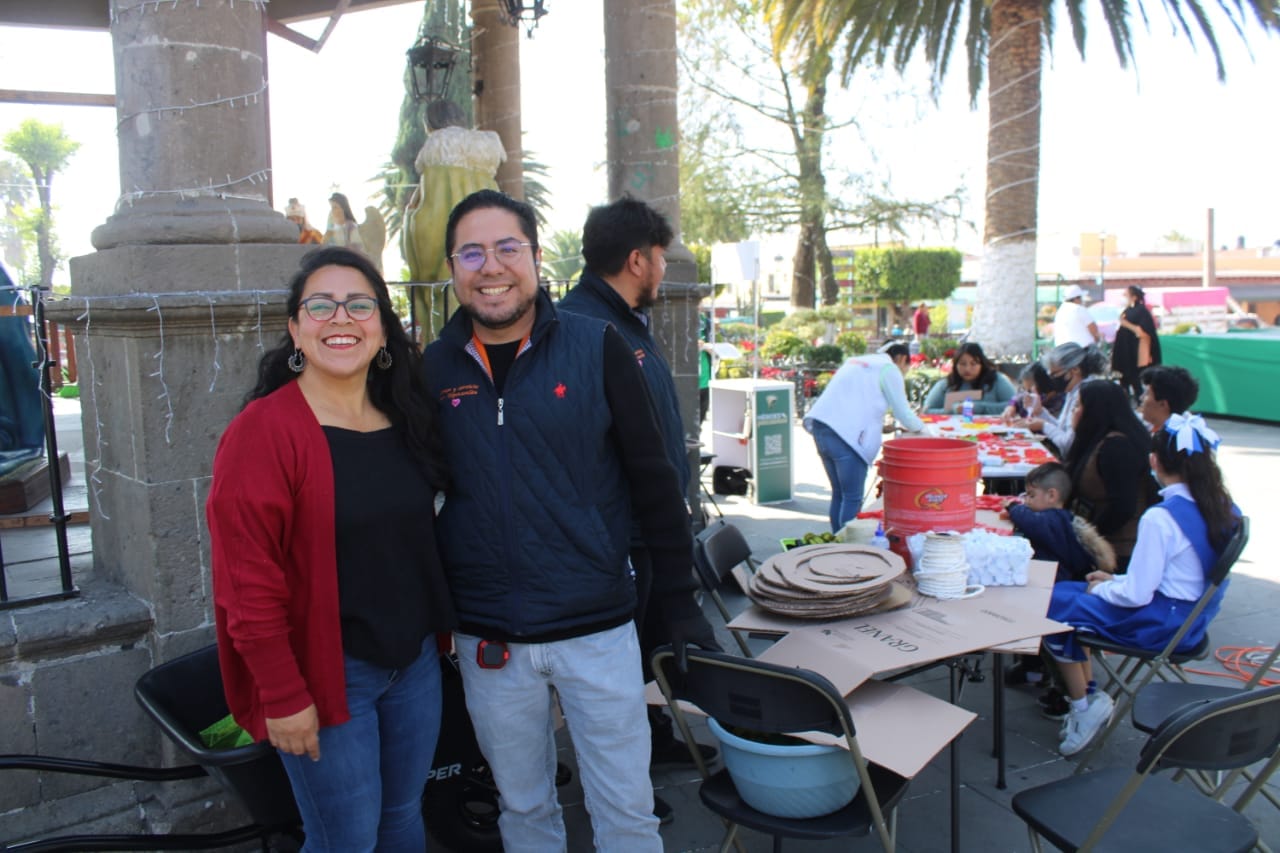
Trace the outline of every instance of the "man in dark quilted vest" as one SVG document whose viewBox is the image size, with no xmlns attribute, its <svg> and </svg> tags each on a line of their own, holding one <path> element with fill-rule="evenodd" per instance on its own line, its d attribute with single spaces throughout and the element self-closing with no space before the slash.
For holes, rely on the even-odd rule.
<svg viewBox="0 0 1280 853">
<path fill-rule="evenodd" d="M 540 252 L 532 207 L 490 189 L 464 198 L 449 215 L 445 243 L 459 309 L 425 352 L 426 382 L 438 402 L 452 482 L 435 525 L 460 627 L 455 636 L 470 716 L 501 796 L 500 830 L 507 853 L 566 849 L 565 830 L 556 795 L 552 703 L 557 695 L 575 748 L 598 851 L 662 851 L 649 774 L 650 746 L 635 618 L 638 598 L 628 558 L 632 520 L 639 524 L 653 563 L 653 605 L 663 612 L 673 645 L 681 650 L 690 637 L 705 636 L 709 628 L 694 599 L 689 518 L 635 355 L 622 336 L 602 320 L 557 311 L 538 283 Z"/>
<path fill-rule="evenodd" d="M 582 231 L 582 252 L 586 265 L 578 283 L 558 304 L 561 310 L 599 318 L 612 324 L 629 344 L 643 375 L 663 437 L 667 457 L 678 476 L 682 490 L 687 486 L 690 469 L 684 427 L 674 377 L 651 332 L 650 309 L 656 302 L 666 268 L 665 251 L 675 235 L 665 216 L 643 201 L 628 196 L 590 210 Z M 652 561 L 638 524 L 633 525 L 629 556 L 637 577 L 640 605 L 637 613 L 642 659 L 645 663 L 655 648 L 666 642 L 664 617 L 659 608 L 646 606 L 652 578 Z M 649 719 L 653 738 L 650 764 L 693 763 L 686 745 L 674 737 L 670 718 L 658 706 L 649 706 Z M 673 816 L 668 804 L 655 796 L 656 814 L 665 822 Z M 705 760 L 715 759 L 715 749 L 702 745 Z M 714 638 L 698 638 L 700 646 L 714 644 Z"/>
</svg>

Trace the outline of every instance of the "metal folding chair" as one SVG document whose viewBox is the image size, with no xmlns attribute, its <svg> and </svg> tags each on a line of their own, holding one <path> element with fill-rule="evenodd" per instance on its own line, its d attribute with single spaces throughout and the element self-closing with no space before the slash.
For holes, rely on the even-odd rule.
<svg viewBox="0 0 1280 853">
<path fill-rule="evenodd" d="M 1033 849 L 1039 853 L 1041 836 L 1062 851 L 1113 851 L 1131 853 L 1192 849 L 1200 853 L 1247 853 L 1258 841 L 1258 832 L 1240 813 L 1190 787 L 1153 773 L 1166 768 L 1229 769 L 1247 766 L 1274 756 L 1280 746 L 1280 690 L 1279 686 L 1249 691 L 1185 708 L 1164 721 L 1146 741 L 1133 772 L 1119 766 L 1070 777 L 1018 793 L 1012 800 L 1013 810 L 1027 823 Z"/>
<path fill-rule="evenodd" d="M 741 825 L 773 836 L 775 853 L 780 850 L 782 837 L 814 840 L 867 835 L 874 828 L 885 851 L 894 850 L 897 806 L 909 784 L 909 779 L 864 761 L 847 704 L 831 682 L 816 672 L 696 649 L 687 650 L 687 667 L 681 668 L 669 646 L 658 649 L 652 657 L 652 669 L 686 743 L 694 744 L 680 701 L 691 703 L 726 727 L 741 727 L 764 733 L 798 733 L 819 731 L 843 737 L 861 785 L 852 802 L 834 813 L 812 818 L 784 818 L 760 812 L 743 802 L 726 768 L 711 776 L 696 749 L 690 750 L 704 780 L 698 792 L 704 804 L 728 823 L 720 851 L 727 853 Z"/>
<path fill-rule="evenodd" d="M 1280 643 L 1277 643 L 1243 687 L 1215 684 L 1161 682 L 1149 684 L 1138 692 L 1135 698 L 1131 717 L 1134 727 L 1145 733 L 1151 733 L 1167 718 L 1189 707 L 1237 695 L 1256 688 L 1280 657 Z M 1241 813 L 1259 792 L 1275 807 L 1280 809 L 1280 799 L 1266 784 L 1280 765 L 1280 752 L 1265 766 L 1253 772 L 1243 766 L 1225 774 L 1187 773 L 1201 791 L 1220 801 L 1224 801 L 1238 779 L 1243 777 L 1248 786 L 1231 804 L 1232 808 Z M 1265 853 L 1272 849 L 1260 840 L 1256 847 Z"/>
<path fill-rule="evenodd" d="M 1098 636 L 1083 632 L 1078 633 L 1078 642 L 1092 652 L 1091 661 L 1109 677 L 1107 689 L 1114 694 L 1116 705 L 1110 723 L 1094 740 L 1089 749 L 1080 760 L 1075 772 L 1082 773 L 1096 757 L 1109 737 L 1128 713 L 1136 695 L 1157 677 L 1169 681 L 1171 675 L 1182 682 L 1190 682 L 1182 669 L 1183 664 L 1206 657 L 1210 648 L 1208 631 L 1193 648 L 1181 652 L 1177 651 L 1182 640 L 1221 587 L 1249 540 L 1250 522 L 1248 517 L 1243 517 L 1224 551 L 1210 571 L 1204 591 L 1179 628 L 1162 649 L 1155 651 L 1119 644 Z M 1118 656 L 1119 662 L 1108 661 L 1107 654 Z"/>
<path fill-rule="evenodd" d="M 703 589 L 712 600 L 727 624 L 732 618 L 718 590 L 721 584 L 738 567 L 744 565 L 752 575 L 758 565 L 751 555 L 751 549 L 740 530 L 732 524 L 721 519 L 697 534 L 694 545 L 694 565 Z M 739 631 L 731 631 L 745 657 L 752 657 L 745 640 Z"/>
</svg>

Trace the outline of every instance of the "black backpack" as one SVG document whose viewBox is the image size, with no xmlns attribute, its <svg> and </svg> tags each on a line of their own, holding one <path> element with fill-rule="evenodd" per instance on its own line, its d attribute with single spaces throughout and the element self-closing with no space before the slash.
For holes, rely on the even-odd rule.
<svg viewBox="0 0 1280 853">
<path fill-rule="evenodd" d="M 713 470 L 713 493 L 719 495 L 748 495 L 749 485 L 752 475 L 749 469 L 731 466 L 715 466 Z"/>
</svg>

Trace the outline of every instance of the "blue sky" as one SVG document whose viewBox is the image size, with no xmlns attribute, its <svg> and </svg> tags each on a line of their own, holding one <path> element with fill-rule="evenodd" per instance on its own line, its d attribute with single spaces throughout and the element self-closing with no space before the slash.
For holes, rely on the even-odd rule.
<svg viewBox="0 0 1280 853">
<path fill-rule="evenodd" d="M 1171 35 L 1162 18 L 1136 39 L 1137 71 L 1120 69 L 1102 28 L 1095 26 L 1084 64 L 1066 38 L 1059 39 L 1044 71 L 1040 204 L 1041 269 L 1060 266 L 1080 232 L 1104 229 L 1120 236 L 1121 251 L 1146 250 L 1171 229 L 1200 237 L 1207 207 L 1216 208 L 1217 242 L 1265 245 L 1280 239 L 1280 178 L 1273 127 L 1280 67 L 1280 40 L 1252 36 L 1253 63 L 1236 35 L 1220 27 L 1228 71 L 1228 83 L 1218 85 L 1209 53 Z M 377 187 L 366 182 L 385 162 L 397 122 L 404 51 L 413 41 L 422 5 L 408 4 L 344 16 L 320 55 L 271 36 L 269 41 L 275 207 L 291 196 L 301 197 L 315 223 L 323 224 L 327 197 L 335 186 L 348 194 L 358 211 Z M 599 4 L 553 2 L 532 39 L 521 39 L 526 147 L 552 168 L 552 228 L 579 228 L 588 205 L 606 200 L 603 31 Z M 961 249 L 979 250 L 986 136 L 985 92 L 976 111 L 970 110 L 962 68 L 954 68 L 936 109 L 887 109 L 872 134 L 881 168 L 902 195 L 934 195 L 964 182 L 976 229 L 958 236 Z M 53 186 L 61 243 L 73 255 L 91 251 L 88 233 L 110 214 L 119 191 L 112 109 L 0 105 L 0 134 L 29 116 L 62 123 L 83 148 Z M 109 92 L 113 75 L 107 34 L 0 27 L 0 88 Z M 908 85 L 924 86 L 923 69 L 909 76 Z M 938 245 L 944 235 L 929 234 L 920 241 Z M 49 56 L 75 57 L 75 62 L 49 63 Z M 389 271 L 402 263 L 389 251 Z"/>
</svg>

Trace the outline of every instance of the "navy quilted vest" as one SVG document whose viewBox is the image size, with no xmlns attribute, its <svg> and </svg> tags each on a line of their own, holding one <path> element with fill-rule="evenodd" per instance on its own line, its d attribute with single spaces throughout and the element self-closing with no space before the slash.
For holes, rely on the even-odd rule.
<svg viewBox="0 0 1280 853">
<path fill-rule="evenodd" d="M 533 641 L 588 633 L 624 622 L 632 616 L 637 601 L 627 556 L 631 506 L 611 427 L 612 421 L 603 386 L 603 321 L 557 312 L 546 295 L 539 292 L 536 322 L 529 340 L 511 367 L 501 400 L 471 345 L 471 320 L 459 310 L 424 355 L 427 384 L 439 406 L 441 428 L 454 480 L 436 524 L 438 541 L 462 629 L 493 639 Z"/>
</svg>

